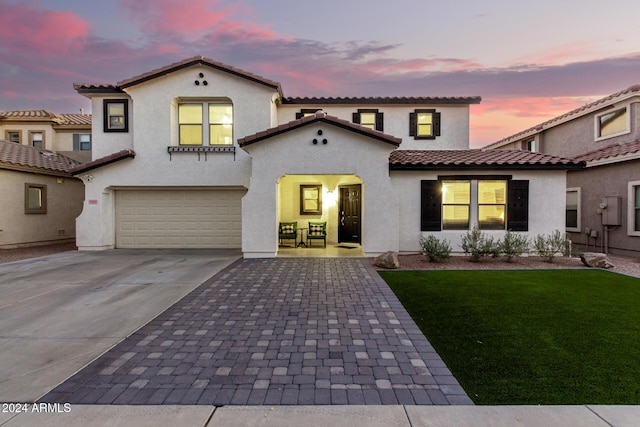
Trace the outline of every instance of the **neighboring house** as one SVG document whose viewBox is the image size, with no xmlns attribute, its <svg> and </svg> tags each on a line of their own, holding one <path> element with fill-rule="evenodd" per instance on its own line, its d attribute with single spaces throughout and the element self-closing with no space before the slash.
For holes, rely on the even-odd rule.
<svg viewBox="0 0 640 427">
<path fill-rule="evenodd" d="M 635 85 L 487 146 L 496 149 L 519 149 L 572 158 L 586 163 L 586 169 L 568 172 L 567 179 L 565 225 L 572 241 L 583 249 L 596 250 L 631 255 L 640 255 L 640 85 Z"/>
<path fill-rule="evenodd" d="M 318 98 L 286 98 L 279 83 L 203 57 L 194 57 L 114 84 L 74 84 L 76 90 L 93 101 L 93 160 L 71 170 L 86 183 L 85 207 L 77 222 L 79 249 L 197 247 L 242 249 L 245 257 L 273 257 L 278 251 L 278 222 L 297 221 L 299 228 L 306 228 L 310 220 L 327 222 L 328 242 L 360 244 L 367 256 L 388 251 L 417 252 L 420 238 L 429 232 L 451 240 L 458 251 L 461 235 L 475 223 L 497 236 L 509 228 L 533 235 L 564 227 L 564 215 L 555 208 L 564 204 L 566 171 L 583 167 L 580 162 L 532 153 L 469 150 L 469 105 L 480 103 L 480 97 Z"/>
<path fill-rule="evenodd" d="M 73 242 L 75 237 L 75 220 L 82 210 L 84 187 L 81 181 L 73 177 L 68 171 L 79 163 L 63 155 L 0 139 L 0 192 L 1 196 L 0 213 L 0 248 L 9 248 L 56 243 Z"/>
<path fill-rule="evenodd" d="M 54 151 L 81 162 L 91 161 L 91 150 L 92 146 L 91 135 L 91 114 L 57 114 L 47 110 L 17 110 L 15 111 L 0 111 L 0 138 L 9 141 L 36 148 Z"/>
</svg>

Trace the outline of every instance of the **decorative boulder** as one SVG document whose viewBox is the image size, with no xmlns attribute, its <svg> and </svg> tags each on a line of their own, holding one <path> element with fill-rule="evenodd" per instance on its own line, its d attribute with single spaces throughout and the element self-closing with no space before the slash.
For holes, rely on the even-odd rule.
<svg viewBox="0 0 640 427">
<path fill-rule="evenodd" d="M 581 261 L 587 266 L 589 267 L 604 268 L 609 269 L 615 267 L 608 258 L 606 254 L 602 253 L 582 253 L 580 256 Z"/>
<path fill-rule="evenodd" d="M 387 269 L 396 269 L 400 267 L 400 265 L 397 253 L 389 251 L 380 255 L 374 259 L 374 264 L 375 266 Z"/>
</svg>

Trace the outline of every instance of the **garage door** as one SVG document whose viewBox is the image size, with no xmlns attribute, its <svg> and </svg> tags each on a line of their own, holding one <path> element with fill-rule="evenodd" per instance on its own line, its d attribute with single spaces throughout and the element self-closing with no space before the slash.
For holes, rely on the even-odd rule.
<svg viewBox="0 0 640 427">
<path fill-rule="evenodd" d="M 241 248 L 241 201 L 244 191 L 234 190 L 118 190 L 116 194 L 116 247 L 123 248 Z"/>
</svg>

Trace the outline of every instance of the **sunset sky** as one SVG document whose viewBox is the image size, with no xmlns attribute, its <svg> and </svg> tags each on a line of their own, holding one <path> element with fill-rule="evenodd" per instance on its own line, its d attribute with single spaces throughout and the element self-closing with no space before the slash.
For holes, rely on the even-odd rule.
<svg viewBox="0 0 640 427">
<path fill-rule="evenodd" d="M 620 0 L 610 3 L 595 0 L 479 1 L 454 0 L 446 1 L 395 0 L 389 1 L 324 0 L 320 1 L 267 0 L 0 0 L 0 110 L 47 109 L 60 113 L 90 111 L 90 101 L 73 91 L 73 83 L 112 83 L 199 54 L 281 82 L 286 96 L 483 96 L 482 104 L 471 106 L 471 146 L 482 146 L 640 82 L 640 3 L 636 0 Z"/>
</svg>

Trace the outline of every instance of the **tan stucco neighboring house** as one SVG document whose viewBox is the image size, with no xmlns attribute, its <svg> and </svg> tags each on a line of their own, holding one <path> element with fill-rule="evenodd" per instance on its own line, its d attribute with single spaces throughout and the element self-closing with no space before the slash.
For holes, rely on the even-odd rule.
<svg viewBox="0 0 640 427">
<path fill-rule="evenodd" d="M 296 221 L 302 237 L 310 222 L 326 222 L 327 244 L 358 245 L 368 257 L 387 251 L 416 252 L 421 237 L 433 233 L 455 242 L 454 251 L 459 251 L 460 236 L 476 224 L 498 237 L 511 227 L 530 236 L 563 228 L 566 170 L 583 168 L 583 163 L 556 157 L 515 152 L 469 150 L 469 107 L 480 102 L 480 97 L 286 97 L 277 82 L 199 55 L 113 84 L 74 84 L 76 91 L 92 100 L 93 161 L 75 167 L 71 172 L 85 182 L 86 193 L 83 211 L 77 221 L 79 250 L 96 250 L 114 248 L 240 248 L 247 257 L 274 257 L 279 251 L 279 223 Z"/>
<path fill-rule="evenodd" d="M 67 156 L 81 162 L 91 161 L 91 150 L 92 146 L 91 133 L 91 115 L 82 113 L 68 114 L 60 114 L 45 110 L 15 110 L 11 111 L 0 111 L 0 138 L 9 141 L 32 147 L 53 151 Z"/>
<path fill-rule="evenodd" d="M 582 250 L 595 250 L 626 255 L 640 255 L 640 85 L 634 85 L 625 89 L 501 140 L 486 147 L 493 149 L 519 149 L 572 158 L 585 163 L 587 168 L 568 172 L 565 209 L 565 227 L 572 241 Z"/>
<path fill-rule="evenodd" d="M 9 248 L 56 243 L 73 242 L 75 238 L 75 220 L 81 211 L 84 194 L 84 186 L 80 180 L 73 177 L 68 171 L 79 163 L 61 154 L 0 139 L 0 231 L 0 248 Z"/>
</svg>

